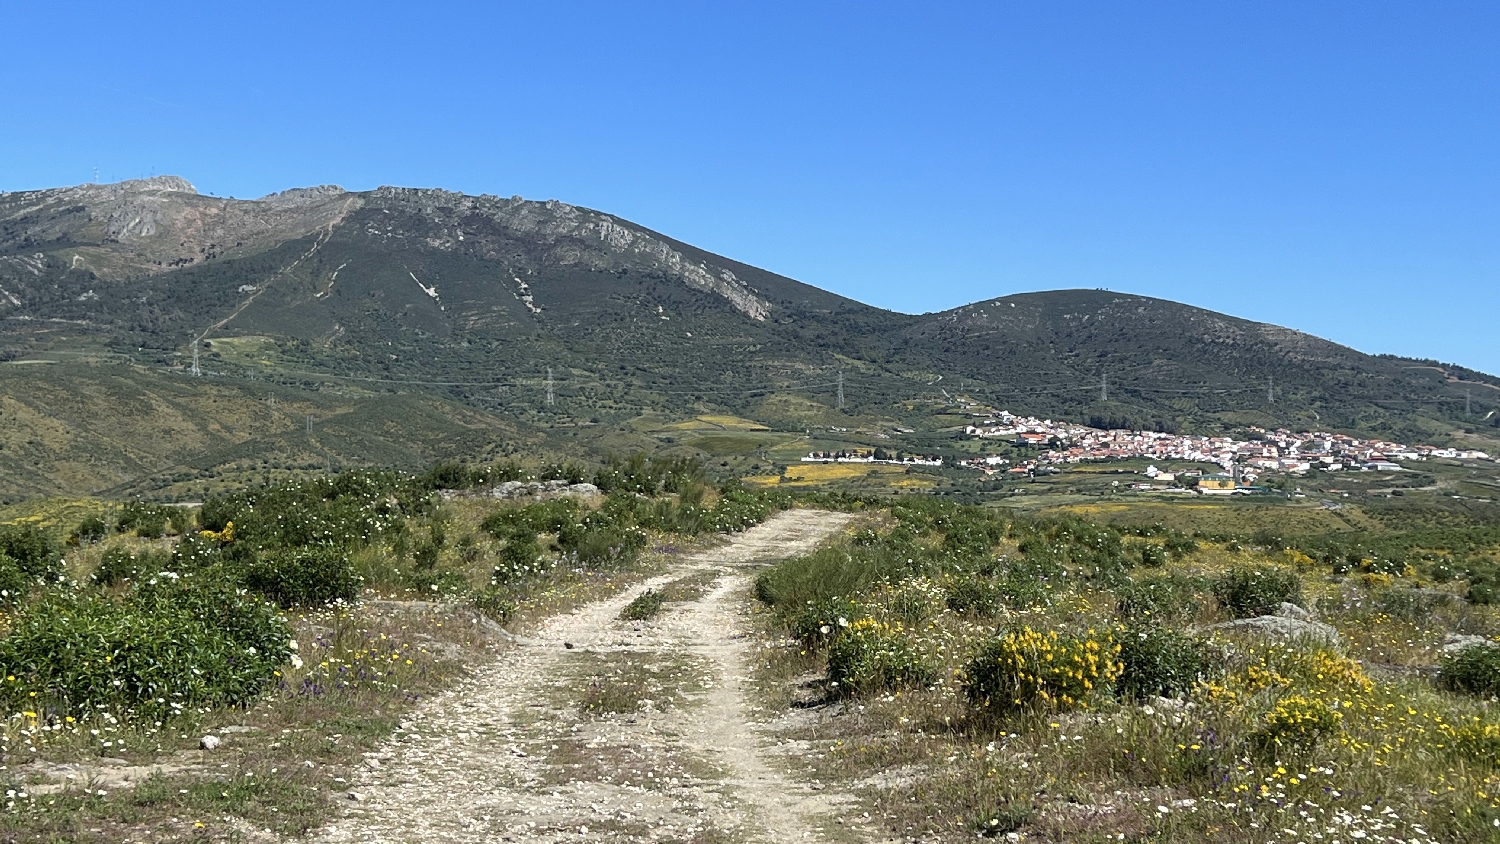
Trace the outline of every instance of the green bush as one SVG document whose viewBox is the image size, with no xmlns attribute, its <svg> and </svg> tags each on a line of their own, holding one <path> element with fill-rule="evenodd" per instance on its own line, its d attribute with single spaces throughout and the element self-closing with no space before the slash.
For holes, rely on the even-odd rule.
<svg viewBox="0 0 1500 844">
<path fill-rule="evenodd" d="M 1179 533 L 1174 533 L 1167 538 L 1164 544 L 1165 549 L 1173 558 L 1182 559 L 1198 551 L 1198 544 L 1196 540 L 1186 535 Z"/>
<path fill-rule="evenodd" d="M 121 546 L 115 546 L 105 551 L 98 566 L 90 577 L 91 582 L 99 586 L 112 587 L 128 581 L 136 580 L 142 575 L 154 575 L 170 567 L 171 559 L 164 553 L 156 553 L 149 551 L 137 553 Z"/>
<path fill-rule="evenodd" d="M 1044 605 L 1048 602 L 1049 594 L 1045 580 L 1019 572 L 1009 572 L 999 575 L 970 572 L 963 572 L 943 578 L 942 582 L 947 608 L 956 613 L 971 614 L 984 618 L 1000 614 L 1005 608 L 1024 609 Z"/>
<path fill-rule="evenodd" d="M 1141 563 L 1142 567 L 1153 568 L 1164 566 L 1168 559 L 1168 553 L 1165 545 L 1152 543 L 1143 545 L 1140 550 Z"/>
<path fill-rule="evenodd" d="M 894 690 L 929 685 L 935 678 L 936 672 L 908 634 L 898 625 L 887 625 L 866 617 L 854 621 L 834 639 L 828 650 L 828 678 L 838 693 L 848 695 Z"/>
<path fill-rule="evenodd" d="M 264 488 L 252 489 L 207 499 L 198 514 L 205 530 L 220 532 L 233 521 L 236 542 L 263 549 L 325 546 L 353 549 L 399 530 L 405 523 L 405 516 L 424 513 L 431 508 L 431 494 L 393 472 L 359 470 Z"/>
<path fill-rule="evenodd" d="M 139 584 L 123 601 L 72 588 L 55 587 L 22 607 L 14 617 L 6 636 L 0 639 L 0 671 L 14 677 L 0 692 L 9 711 L 35 710 L 40 700 L 63 713 L 83 714 L 101 710 L 147 722 L 166 719 L 200 706 L 245 704 L 256 696 L 290 655 L 291 630 L 275 608 L 258 598 L 238 592 L 230 579 L 219 572 L 193 577 L 159 576 Z"/>
<path fill-rule="evenodd" d="M 535 534 L 513 533 L 498 554 L 498 561 L 492 573 L 491 582 L 497 585 L 510 585 L 538 575 L 550 568 L 541 561 L 541 552 Z"/>
<path fill-rule="evenodd" d="M 405 579 L 406 585 L 419 592 L 451 594 L 467 592 L 470 587 L 467 577 L 460 571 L 449 568 L 414 569 Z"/>
<path fill-rule="evenodd" d="M 909 628 L 915 628 L 925 621 L 941 613 L 945 605 L 944 590 L 937 584 L 925 577 L 910 577 L 882 588 L 876 598 L 885 615 Z"/>
<path fill-rule="evenodd" d="M 188 532 L 174 546 L 171 557 L 170 567 L 179 573 L 201 570 L 223 562 L 227 555 L 223 542 L 199 532 Z M 249 545 L 242 543 L 234 549 L 239 554 L 250 554 Z"/>
<path fill-rule="evenodd" d="M 960 614 L 972 614 L 982 618 L 992 617 L 1000 613 L 1008 603 L 997 578 L 974 573 L 963 573 L 943 578 L 946 607 L 951 611 Z"/>
<path fill-rule="evenodd" d="M 864 608 L 852 600 L 835 596 L 814 602 L 808 602 L 788 618 L 788 625 L 794 637 L 806 644 L 813 644 L 832 641 L 855 620 L 865 615 Z"/>
<path fill-rule="evenodd" d="M 1468 647 L 1444 656 L 1441 661 L 1439 674 L 1440 684 L 1447 689 L 1487 697 L 1500 696 L 1500 645 L 1488 644 Z"/>
<path fill-rule="evenodd" d="M 1117 590 L 1118 612 L 1124 618 L 1133 622 L 1169 622 L 1190 620 L 1196 613 L 1198 606 L 1196 596 L 1197 584 L 1191 579 L 1182 575 L 1172 574 L 1141 579 L 1124 585 Z"/>
<path fill-rule="evenodd" d="M 1303 605 L 1300 577 L 1295 572 L 1272 566 L 1235 567 L 1221 575 L 1213 584 L 1213 592 L 1221 607 L 1236 618 L 1244 618 L 1272 614 L 1281 602 Z"/>
<path fill-rule="evenodd" d="M 491 514 L 482 521 L 481 528 L 499 539 L 507 539 L 514 533 L 533 534 L 557 534 L 568 526 L 577 524 L 578 503 L 571 499 L 558 500 L 502 509 Z"/>
<path fill-rule="evenodd" d="M 91 516 L 82 520 L 72 535 L 77 544 L 90 544 L 101 540 L 108 534 L 109 528 L 100 516 Z"/>
<path fill-rule="evenodd" d="M 172 519 L 174 508 L 132 500 L 124 506 L 117 520 L 116 529 L 121 532 L 132 532 L 136 535 L 145 538 L 159 538 L 165 535 L 168 524 Z"/>
<path fill-rule="evenodd" d="M 1467 590 L 1466 597 L 1469 602 L 1476 605 L 1491 605 L 1500 602 L 1500 590 L 1497 590 L 1495 583 L 1489 578 L 1484 576 L 1471 576 Z"/>
<path fill-rule="evenodd" d="M 507 589 L 490 585 L 474 594 L 474 605 L 477 610 L 490 619 L 502 623 L 508 621 L 516 611 L 517 605 Z"/>
<path fill-rule="evenodd" d="M 663 492 L 676 493 L 694 483 L 701 483 L 703 476 L 702 465 L 695 459 L 683 457 L 647 457 L 641 453 L 625 458 L 611 457 L 595 476 L 594 482 L 604 493 L 627 492 L 653 496 Z"/>
<path fill-rule="evenodd" d="M 624 607 L 619 614 L 620 620 L 633 621 L 644 621 L 655 617 L 660 611 L 664 602 L 663 594 L 654 590 L 648 589 L 637 596 Z"/>
<path fill-rule="evenodd" d="M 1447 593 L 1434 593 L 1402 588 L 1384 588 L 1373 591 L 1370 597 L 1372 607 L 1378 611 L 1397 619 L 1410 622 L 1421 622 L 1427 620 L 1437 608 L 1449 606 L 1455 598 Z"/>
<path fill-rule="evenodd" d="M 261 594 L 285 608 L 300 606 L 324 606 L 335 601 L 352 601 L 357 598 L 361 580 L 345 551 L 334 548 L 300 548 L 266 552 L 246 566 L 243 572 L 243 582 L 249 588 Z"/>
<path fill-rule="evenodd" d="M 1116 692 L 1123 697 L 1138 699 L 1154 696 L 1179 697 L 1191 691 L 1199 681 L 1209 678 L 1212 668 L 1209 651 L 1202 642 L 1173 629 L 1158 627 L 1128 629 L 1119 636 L 1121 673 L 1115 684 Z"/>
<path fill-rule="evenodd" d="M 21 567 L 18 562 L 7 554 L 0 552 L 0 606 L 7 606 L 20 601 L 25 597 L 31 585 L 33 580 Z"/>
<path fill-rule="evenodd" d="M 776 608 L 800 608 L 809 604 L 819 604 L 843 596 L 860 594 L 888 576 L 897 576 L 898 572 L 890 559 L 878 549 L 831 546 L 819 549 L 806 556 L 782 561 L 757 577 L 755 594 L 763 602 Z"/>
<path fill-rule="evenodd" d="M 60 575 L 63 558 L 63 550 L 50 533 L 37 526 L 28 525 L 0 525 L 0 553 L 10 557 L 28 578 L 55 579 Z"/>
<path fill-rule="evenodd" d="M 577 533 L 566 533 L 559 538 L 559 543 L 563 550 L 573 555 L 580 564 L 593 568 L 609 565 L 618 565 L 632 561 L 647 542 L 646 533 L 634 528 L 600 527 L 587 525 Z"/>
</svg>

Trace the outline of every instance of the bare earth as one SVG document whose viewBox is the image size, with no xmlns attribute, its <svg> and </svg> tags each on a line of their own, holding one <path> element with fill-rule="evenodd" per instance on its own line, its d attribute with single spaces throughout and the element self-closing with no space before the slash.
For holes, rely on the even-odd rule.
<svg viewBox="0 0 1500 844">
<path fill-rule="evenodd" d="M 732 538 L 728 545 L 695 554 L 632 591 L 552 619 L 461 685 L 421 706 L 392 741 L 367 758 L 349 796 L 345 816 L 314 837 L 320 842 L 543 842 L 588 840 L 682 842 L 768 842 L 870 840 L 860 819 L 840 816 L 851 797 L 823 790 L 788 773 L 786 758 L 771 747 L 753 716 L 747 663 L 755 647 L 747 632 L 748 585 L 754 565 L 806 552 L 849 523 L 845 514 L 794 509 Z M 689 694 L 676 706 L 647 705 L 634 714 L 592 715 L 580 711 L 578 693 L 595 677 L 629 665 L 677 666 L 670 676 Z M 651 622 L 618 621 L 620 609 L 645 588 L 658 588 L 685 576 L 697 576 L 709 585 L 696 600 L 669 605 Z"/>
</svg>

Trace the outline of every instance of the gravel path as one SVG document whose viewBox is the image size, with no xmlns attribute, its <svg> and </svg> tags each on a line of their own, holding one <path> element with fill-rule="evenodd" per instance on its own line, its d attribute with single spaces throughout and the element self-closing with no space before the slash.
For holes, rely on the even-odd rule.
<svg viewBox="0 0 1500 844">
<path fill-rule="evenodd" d="M 351 789 L 345 816 L 313 838 L 322 842 L 552 842 L 556 841 L 767 842 L 867 840 L 854 819 L 835 818 L 850 796 L 822 790 L 789 774 L 752 719 L 747 662 L 753 643 L 746 630 L 747 588 L 754 565 L 806 552 L 849 523 L 849 515 L 793 509 L 731 538 L 727 545 L 694 555 L 628 593 L 552 618 L 490 665 L 416 711 L 393 740 L 369 756 Z M 678 705 L 644 706 L 637 713 L 582 714 L 578 694 L 616 672 L 640 671 L 644 666 L 678 692 Z M 651 622 L 619 622 L 621 608 L 644 589 L 659 588 L 687 575 L 708 584 L 695 600 L 669 605 Z"/>
</svg>

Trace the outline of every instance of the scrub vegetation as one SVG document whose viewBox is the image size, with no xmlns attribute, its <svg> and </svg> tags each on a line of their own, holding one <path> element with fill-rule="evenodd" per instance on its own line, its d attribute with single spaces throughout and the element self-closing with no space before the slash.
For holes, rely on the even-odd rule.
<svg viewBox="0 0 1500 844">
<path fill-rule="evenodd" d="M 1118 529 L 1068 517 L 1027 517 L 922 497 L 890 503 L 886 518 L 812 554 L 767 569 L 757 581 L 771 654 L 761 681 L 773 693 L 811 669 L 822 675 L 822 699 L 800 703 L 824 714 L 779 736 L 809 743 L 812 776 L 858 793 L 897 839 L 954 840 L 984 836 L 1036 841 L 1490 841 L 1500 824 L 1500 714 L 1495 708 L 1500 622 L 1484 590 L 1499 536 L 1422 529 L 1378 543 L 1242 535 L 1188 538 L 1157 528 Z M 1336 635 L 1292 625 L 1309 613 Z M 1224 623 L 1272 616 L 1262 628 Z"/>
</svg>

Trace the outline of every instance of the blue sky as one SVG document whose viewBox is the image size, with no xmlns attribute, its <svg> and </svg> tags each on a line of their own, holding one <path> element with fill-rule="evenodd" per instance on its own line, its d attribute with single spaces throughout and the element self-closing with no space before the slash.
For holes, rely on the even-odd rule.
<svg viewBox="0 0 1500 844">
<path fill-rule="evenodd" d="M 35 188 L 164 173 L 184 175 L 205 192 L 244 198 L 307 184 L 426 186 L 574 202 L 627 218 L 688 242 L 883 307 L 919 313 L 1020 291 L 1095 286 L 1176 300 L 1307 331 L 1368 351 L 1432 357 L 1500 374 L 1500 49 L 1500 4 L 1432 3 L 708 3 L 12 4 L 7 8 L 0 89 L 0 191 Z"/>
</svg>

